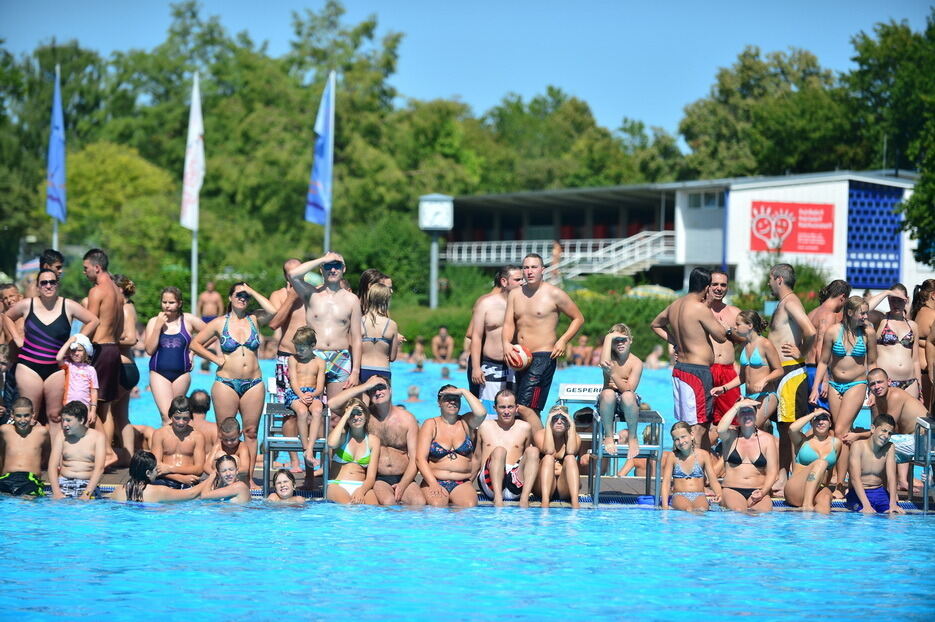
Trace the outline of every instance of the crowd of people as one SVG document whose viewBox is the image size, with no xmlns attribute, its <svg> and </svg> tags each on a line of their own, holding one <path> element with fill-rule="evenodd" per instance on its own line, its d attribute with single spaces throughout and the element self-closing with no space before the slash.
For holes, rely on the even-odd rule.
<svg viewBox="0 0 935 622">
<path fill-rule="evenodd" d="M 406 339 L 390 315 L 393 279 L 375 269 L 364 270 L 355 293 L 345 279 L 345 259 L 334 251 L 307 261 L 288 259 L 283 265 L 283 286 L 266 297 L 243 281 L 231 285 L 226 301 L 211 285 L 198 297 L 196 314 L 185 313 L 182 292 L 174 286 L 162 289 L 159 312 L 138 335 L 132 280 L 109 272 L 106 252 L 94 248 L 84 255 L 82 268 L 91 285 L 86 300 L 74 302 L 58 294 L 65 259 L 54 250 L 42 254 L 34 290 L 22 296 L 13 284 L 2 285 L 4 414 L 1 493 L 43 496 L 45 469 L 53 497 L 94 498 L 104 470 L 127 466 L 129 479 L 110 496 L 117 500 L 157 502 L 202 498 L 247 502 L 256 487 L 257 433 L 267 391 L 260 369 L 261 326 L 274 331 L 276 398 L 290 409 L 283 432 L 299 438 L 304 450 L 274 474 L 269 503 L 305 503 L 294 474 L 305 472 L 303 487 L 311 487 L 323 471 L 314 443 L 329 429 L 323 458 L 331 461 L 326 497 L 335 503 L 474 507 L 479 493 L 497 505 L 514 499 L 523 508 L 536 496 L 545 507 L 558 498 L 578 507 L 580 475 L 590 468 L 604 472 L 608 465 L 589 460 L 589 440 L 579 432 L 579 414 L 546 402 L 558 360 L 598 365 L 604 383 L 590 414 L 600 419 L 605 452 L 628 456 L 624 468 L 662 468 L 662 508 L 700 511 L 715 503 L 734 511 L 770 511 L 775 494 L 802 510 L 828 512 L 835 497 L 856 512 L 900 512 L 897 494 L 913 485 L 907 465 L 916 420 L 929 412 L 935 363 L 935 279 L 916 286 L 912 302 L 901 283 L 875 296 L 851 296 L 848 283 L 835 279 L 819 292 L 820 305 L 808 315 L 796 294 L 793 266 L 778 263 L 769 270 L 769 286 L 778 303 L 768 322 L 758 312 L 727 305 L 728 275 L 696 267 L 689 276 L 688 291 L 653 319 L 652 329 L 669 347 L 675 403 L 672 448 L 659 465 L 640 464 L 639 385 L 644 368 L 661 367 L 662 344 L 644 361 L 631 352 L 634 337 L 625 323 L 611 325 L 596 348 L 579 336 L 585 318 L 565 291 L 543 280 L 544 260 L 535 253 L 497 271 L 492 289 L 476 300 L 464 343 L 467 390 L 445 383 L 437 392 L 438 415 L 419 423 L 404 405 L 393 402 L 391 366 Z M 139 378 L 132 351 L 139 341 L 149 356 L 149 384 L 163 426 L 133 425 L 127 404 Z M 216 367 L 212 390 L 189 392 L 195 355 Z M 428 346 L 435 360 L 453 361 L 455 342 L 444 326 Z M 853 429 L 853 422 L 866 401 L 873 412 L 870 430 Z M 413 355 L 427 356 L 424 342 L 416 342 Z M 875 310 L 886 299 L 886 313 Z"/>
</svg>

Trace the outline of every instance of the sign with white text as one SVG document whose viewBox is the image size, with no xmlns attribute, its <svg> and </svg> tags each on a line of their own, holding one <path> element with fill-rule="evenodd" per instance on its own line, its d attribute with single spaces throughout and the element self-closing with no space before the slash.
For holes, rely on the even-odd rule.
<svg viewBox="0 0 935 622">
<path fill-rule="evenodd" d="M 833 254 L 834 217 L 834 206 L 830 204 L 817 204 L 762 201 L 753 201 L 751 211 L 750 251 L 780 251 L 790 253 L 802 253 Z"/>
</svg>

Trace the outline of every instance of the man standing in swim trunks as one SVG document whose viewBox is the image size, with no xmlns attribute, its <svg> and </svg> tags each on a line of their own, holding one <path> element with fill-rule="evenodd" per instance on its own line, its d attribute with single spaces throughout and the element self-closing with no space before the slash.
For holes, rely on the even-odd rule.
<svg viewBox="0 0 935 622">
<path fill-rule="evenodd" d="M 195 315 L 199 316 L 206 324 L 221 314 L 224 308 L 224 304 L 220 293 L 216 291 L 214 282 L 210 281 L 206 283 L 206 290 L 200 293 L 197 300 Z"/>
<path fill-rule="evenodd" d="M 506 388 L 513 389 L 514 374 L 504 361 L 502 331 L 509 293 L 523 284 L 522 270 L 515 266 L 507 266 L 500 271 L 498 291 L 481 296 L 475 303 L 472 315 L 470 340 L 471 366 L 470 372 L 471 392 L 478 397 L 489 411 L 493 410 L 493 399 L 500 390 Z"/>
<path fill-rule="evenodd" d="M 895 448 L 898 474 L 898 490 L 909 490 L 909 461 L 915 450 L 915 428 L 918 418 L 927 416 L 927 411 L 918 398 L 913 397 L 906 391 L 897 387 L 890 386 L 887 372 L 881 368 L 874 368 L 867 374 L 869 391 L 874 396 L 871 412 L 873 417 L 883 413 L 891 415 L 896 423 L 896 428 L 890 438 Z"/>
<path fill-rule="evenodd" d="M 44 496 L 44 487 L 41 477 L 41 462 L 42 450 L 49 437 L 48 428 L 36 422 L 32 401 L 25 397 L 19 397 L 12 403 L 12 423 L 0 425 L 0 436 L 4 444 L 3 461 L 3 474 L 0 478 L 0 492 L 16 496 Z"/>
<path fill-rule="evenodd" d="M 453 353 L 454 341 L 448 332 L 447 326 L 441 324 L 438 334 L 434 336 L 431 341 L 431 347 L 434 361 L 440 363 L 448 363 L 453 362 L 452 355 Z"/>
<path fill-rule="evenodd" d="M 341 392 L 331 400 L 332 413 L 341 417 L 345 405 L 352 399 L 366 394 L 369 398 L 370 417 L 367 431 L 377 436 L 381 444 L 376 483 L 373 489 L 381 505 L 394 505 L 421 506 L 426 504 L 420 486 L 414 481 L 418 471 L 416 459 L 419 426 L 413 414 L 401 406 L 393 405 L 390 379 L 379 375 L 374 375 L 361 384 Z"/>
<path fill-rule="evenodd" d="M 673 367 L 673 389 L 676 419 L 692 425 L 692 434 L 697 447 L 710 448 L 709 428 L 713 417 L 713 400 L 711 393 L 713 386 L 711 367 L 715 360 L 713 342 L 724 344 L 731 338 L 732 329 L 723 327 L 705 301 L 711 281 L 711 274 L 707 269 L 695 267 L 689 275 L 689 292 L 672 303 L 653 320 L 651 327 L 656 334 L 673 345 L 677 354 L 677 361 Z"/>
<path fill-rule="evenodd" d="M 711 271 L 711 282 L 706 299 L 707 304 L 716 318 L 726 330 L 735 326 L 735 322 L 740 309 L 732 305 L 725 304 L 724 299 L 728 290 L 728 277 L 726 273 L 718 271 Z M 711 342 L 714 353 L 714 362 L 711 367 L 713 386 L 723 386 L 737 378 L 737 372 L 735 366 L 735 350 L 734 343 L 730 340 L 720 343 L 712 339 Z M 714 397 L 712 426 L 709 439 L 712 444 L 716 441 L 717 436 L 716 427 L 722 417 L 741 397 L 739 386 L 728 390 Z"/>
<path fill-rule="evenodd" d="M 817 332 L 806 314 L 802 304 L 793 291 L 796 280 L 794 269 L 791 265 L 783 263 L 772 266 L 769 273 L 769 286 L 774 296 L 780 300 L 771 318 L 768 338 L 778 351 L 783 369 L 783 375 L 777 388 L 780 470 L 779 477 L 773 491 L 782 490 L 792 465 L 793 458 L 799 447 L 794 448 L 789 433 L 790 425 L 808 412 L 808 387 L 805 361 L 811 349 Z"/>
<path fill-rule="evenodd" d="M 288 272 L 288 276 L 305 307 L 307 325 L 315 330 L 318 348 L 313 352 L 325 362 L 325 379 L 327 396 L 332 397 L 340 391 L 358 385 L 361 353 L 361 312 L 359 298 L 341 285 L 345 270 L 345 264 L 342 256 L 332 251 L 319 258 L 302 263 Z M 321 268 L 324 284 L 318 287 L 311 286 L 304 280 L 305 274 L 317 268 Z"/>
<path fill-rule="evenodd" d="M 512 391 L 504 389 L 495 396 L 496 420 L 484 420 L 478 429 L 478 442 L 477 451 L 481 457 L 481 470 L 478 474 L 479 487 L 487 497 L 492 499 L 495 506 L 502 506 L 504 501 L 518 499 L 520 507 L 528 507 L 530 495 L 538 473 L 539 451 L 534 444 L 533 429 L 527 422 L 517 419 L 517 408 L 516 397 Z"/>
<path fill-rule="evenodd" d="M 526 406 L 535 411 L 537 418 L 544 406 L 552 383 L 557 358 L 564 356 L 567 345 L 584 324 L 584 318 L 577 306 L 563 290 L 542 280 L 544 267 L 542 257 L 534 252 L 523 258 L 522 269 L 526 284 L 509 291 L 501 336 L 502 348 L 506 361 L 514 368 L 521 368 L 521 360 L 513 348 L 513 342 L 525 347 L 534 355 L 531 364 L 524 370 L 516 372 L 516 400 L 519 405 Z M 561 314 L 565 314 L 571 321 L 566 331 L 557 339 L 555 333 Z"/>
<path fill-rule="evenodd" d="M 98 395 L 97 419 L 95 423 L 93 411 L 89 417 L 88 426 L 92 425 L 104 434 L 108 457 L 107 464 L 116 463 L 117 457 L 112 448 L 114 432 L 114 423 L 109 411 L 110 403 L 117 399 L 122 365 L 119 344 L 120 338 L 123 334 L 124 313 L 121 292 L 108 271 L 108 257 L 102 249 L 91 249 L 84 255 L 83 262 L 84 274 L 93 285 L 88 294 L 87 309 L 100 320 L 92 338 L 93 350 L 92 364 L 96 370 L 99 384 Z"/>
</svg>

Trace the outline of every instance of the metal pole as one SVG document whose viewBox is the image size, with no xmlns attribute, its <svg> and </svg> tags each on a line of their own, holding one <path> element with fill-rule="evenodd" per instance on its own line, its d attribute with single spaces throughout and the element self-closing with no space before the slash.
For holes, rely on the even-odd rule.
<svg viewBox="0 0 935 622">
<path fill-rule="evenodd" d="M 330 188 L 329 207 L 326 213 L 326 220 L 324 238 L 324 253 L 331 252 L 331 235 L 332 213 L 334 206 L 334 146 L 335 124 L 335 105 L 331 105 L 329 111 L 329 145 L 328 152 L 332 159 L 330 169 L 331 173 Z M 329 76 L 330 90 L 332 97 L 336 99 L 335 88 L 335 73 L 332 71 Z"/>
<path fill-rule="evenodd" d="M 192 233 L 191 260 L 191 276 L 190 295 L 191 313 L 195 314 L 197 309 L 198 281 L 198 232 L 196 228 Z"/>
<path fill-rule="evenodd" d="M 52 242 L 52 249 L 58 250 L 59 246 L 58 224 L 58 220 L 53 217 L 52 219 L 53 223 Z"/>
<path fill-rule="evenodd" d="M 437 231 L 433 231 L 432 235 L 430 261 L 430 309 L 436 309 L 438 301 L 438 239 L 439 235 Z"/>
</svg>

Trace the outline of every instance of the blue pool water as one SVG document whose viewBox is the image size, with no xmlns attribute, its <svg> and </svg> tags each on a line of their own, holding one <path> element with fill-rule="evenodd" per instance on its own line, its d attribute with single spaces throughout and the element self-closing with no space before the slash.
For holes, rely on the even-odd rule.
<svg viewBox="0 0 935 622">
<path fill-rule="evenodd" d="M 389 619 L 458 620 L 589 620 L 692 620 L 746 615 L 755 619 L 796 620 L 819 616 L 837 619 L 932 620 L 935 520 L 916 515 L 891 518 L 840 513 L 825 517 L 782 512 L 756 517 L 716 511 L 700 516 L 651 509 L 551 510 L 482 507 L 465 511 L 370 508 L 316 504 L 303 508 L 273 508 L 256 501 L 243 508 L 196 502 L 164 507 L 2 498 L 0 502 L 0 536 L 2 540 L 0 618 L 8 620 L 82 619 L 89 620 L 268 620 L 299 619 L 359 621 Z"/>
</svg>

